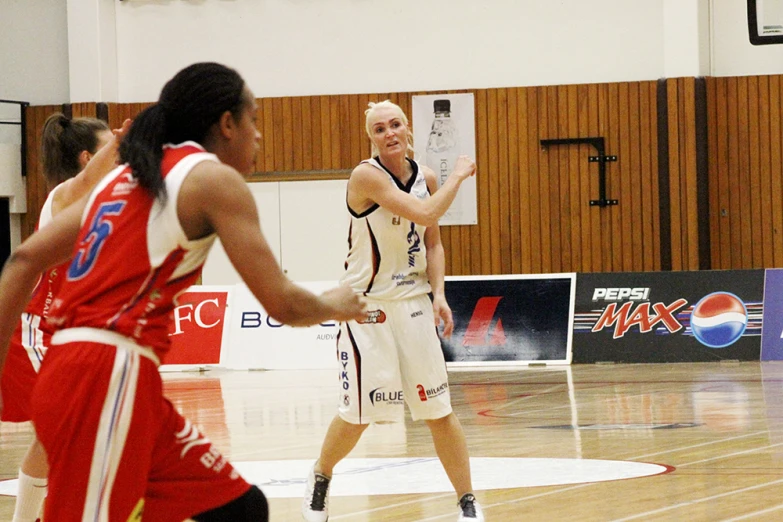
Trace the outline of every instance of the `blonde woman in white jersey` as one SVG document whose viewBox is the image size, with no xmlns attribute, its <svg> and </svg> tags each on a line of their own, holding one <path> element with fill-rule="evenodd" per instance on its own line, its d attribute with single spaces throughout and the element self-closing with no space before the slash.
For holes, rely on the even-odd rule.
<svg viewBox="0 0 783 522">
<path fill-rule="evenodd" d="M 444 336 L 450 336 L 453 328 L 452 314 L 444 295 L 445 262 L 438 221 L 453 201 L 462 182 L 476 172 L 475 162 L 462 155 L 446 182 L 438 190 L 435 172 L 407 157 L 412 142 L 407 118 L 400 107 L 387 100 L 371 104 L 366 113 L 366 131 L 371 140 L 374 157 L 360 163 L 351 174 L 347 190 L 347 204 L 351 219 L 349 231 L 349 249 L 342 281 L 366 297 L 368 314 L 366 320 L 341 323 L 338 338 L 338 357 L 340 365 L 340 390 L 338 412 L 328 430 L 320 454 L 309 477 L 302 509 L 304 519 L 310 522 L 325 522 L 328 517 L 328 490 L 334 466 L 350 453 L 369 424 L 402 421 L 406 402 L 414 420 L 424 420 L 431 431 L 436 451 L 457 494 L 460 521 L 483 521 L 481 510 L 473 495 L 467 446 L 461 425 L 451 408 L 446 367 L 436 328 L 442 320 Z"/>
</svg>

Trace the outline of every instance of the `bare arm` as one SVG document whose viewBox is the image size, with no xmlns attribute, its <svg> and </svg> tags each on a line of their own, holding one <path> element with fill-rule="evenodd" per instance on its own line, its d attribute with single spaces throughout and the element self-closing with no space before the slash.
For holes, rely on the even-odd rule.
<svg viewBox="0 0 783 522">
<path fill-rule="evenodd" d="M 52 206 L 53 215 L 77 201 L 89 193 L 102 178 L 117 166 L 119 144 L 130 128 L 131 120 L 126 118 L 121 128 L 113 131 L 113 136 L 106 145 L 99 150 L 87 164 L 83 170 L 74 177 L 64 182 L 54 195 Z"/>
<path fill-rule="evenodd" d="M 7 261 L 0 277 L 0 371 L 3 365 L 11 337 L 21 315 L 29 300 L 41 273 L 50 268 L 66 261 L 71 254 L 79 232 L 82 214 L 86 199 L 67 208 L 48 225 L 32 235 L 14 251 Z"/>
<path fill-rule="evenodd" d="M 421 201 L 413 195 L 400 190 L 390 183 L 385 175 L 377 169 L 365 163 L 359 165 L 352 172 L 348 187 L 349 199 L 349 205 L 353 201 L 371 201 L 392 212 L 418 224 L 429 227 L 437 224 L 440 217 L 446 212 L 456 196 L 462 181 L 475 173 L 476 166 L 474 162 L 465 156 L 460 156 L 454 169 L 440 189 L 435 194 L 431 188 L 432 197 Z M 434 178 L 434 173 L 426 167 L 422 167 L 426 175 L 430 175 Z"/>
<path fill-rule="evenodd" d="M 209 162 L 203 162 L 194 168 L 183 184 L 179 197 L 178 205 L 180 220 L 189 238 L 200 237 L 212 231 L 217 233 L 231 262 L 251 291 L 271 317 L 283 323 L 295 326 L 315 325 L 331 319 L 340 320 L 360 319 L 364 317 L 364 302 L 346 286 L 338 287 L 318 296 L 293 283 L 282 271 L 262 233 L 255 203 L 244 179 L 234 170 L 227 166 Z"/>
<path fill-rule="evenodd" d="M 445 255 L 438 223 L 428 226 L 424 235 L 424 240 L 426 248 L 427 268 L 427 275 L 433 292 L 433 309 L 436 325 L 436 328 L 442 319 L 444 326 L 443 334 L 446 338 L 451 336 L 454 326 L 452 313 L 445 297 Z M 430 191 L 434 196 L 438 188 L 434 173 L 430 170 L 424 174 Z"/>
</svg>

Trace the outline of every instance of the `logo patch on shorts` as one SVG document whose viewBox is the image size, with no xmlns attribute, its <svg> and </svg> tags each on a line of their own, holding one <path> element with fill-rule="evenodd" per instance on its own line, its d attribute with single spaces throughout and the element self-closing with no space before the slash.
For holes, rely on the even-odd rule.
<svg viewBox="0 0 783 522">
<path fill-rule="evenodd" d="M 371 310 L 373 311 L 368 311 L 365 320 L 361 321 L 360 324 L 378 324 L 385 323 L 386 319 L 386 313 L 382 310 Z"/>
</svg>

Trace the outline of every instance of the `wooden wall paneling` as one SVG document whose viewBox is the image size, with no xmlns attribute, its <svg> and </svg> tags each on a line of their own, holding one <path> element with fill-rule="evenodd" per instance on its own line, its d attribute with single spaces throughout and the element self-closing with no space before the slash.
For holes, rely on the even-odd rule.
<svg viewBox="0 0 783 522">
<path fill-rule="evenodd" d="M 339 96 L 329 96 L 330 120 L 331 154 L 331 159 L 332 169 L 345 168 L 342 157 L 343 125 L 341 115 L 341 100 Z"/>
<path fill-rule="evenodd" d="M 490 226 L 490 244 L 491 274 L 501 274 L 500 247 L 500 208 L 499 199 L 501 195 L 501 189 L 499 177 L 499 172 L 498 116 L 497 89 L 489 89 L 487 93 L 487 129 L 488 153 L 486 174 L 489 178 Z"/>
<path fill-rule="evenodd" d="M 770 105 L 769 78 L 765 76 L 757 77 L 758 83 L 758 103 L 756 109 L 759 121 L 759 179 L 760 213 L 757 224 L 759 229 L 760 239 L 762 244 L 761 267 L 774 267 L 773 245 L 774 241 L 774 235 L 773 231 L 774 223 L 769 219 L 772 214 L 772 188 L 770 156 L 770 114 L 769 109 Z"/>
<path fill-rule="evenodd" d="M 738 93 L 738 77 L 726 78 L 727 84 L 727 113 L 728 117 L 727 132 L 729 137 L 728 146 L 728 153 L 727 174 L 729 181 L 729 196 L 730 206 L 729 211 L 731 255 L 730 267 L 742 268 L 741 229 L 741 207 L 740 196 L 741 176 L 738 171 L 739 165 L 739 149 L 740 145 L 739 134 L 736 130 L 739 120 L 739 109 L 737 101 Z"/>
<path fill-rule="evenodd" d="M 612 209 L 597 209 L 600 221 L 602 272 L 620 271 L 620 265 L 614 265 L 614 244 L 616 240 L 612 226 L 614 215 Z M 598 136 L 604 137 L 608 147 L 614 146 L 609 136 L 610 122 L 610 90 L 607 84 L 597 85 L 598 96 L 597 122 L 593 124 Z M 616 197 L 616 185 L 613 180 L 619 168 L 611 169 L 607 168 L 607 190 L 609 195 Z M 593 166 L 591 172 L 591 189 L 592 199 L 598 199 L 598 177 L 597 172 Z M 609 148 L 610 153 L 615 149 Z"/>
<path fill-rule="evenodd" d="M 567 146 L 559 146 L 551 149 L 548 155 L 548 166 L 547 179 L 548 183 L 549 225 L 552 236 L 551 245 L 550 272 L 562 272 L 563 253 L 564 249 L 562 231 L 565 225 L 562 221 L 560 183 L 560 170 L 561 158 L 567 159 Z M 549 135 L 555 138 L 563 137 L 559 119 L 558 86 L 550 86 L 546 88 Z"/>
<path fill-rule="evenodd" d="M 710 207 L 711 211 L 710 220 L 711 248 L 711 266 L 716 269 L 722 268 L 721 256 L 722 250 L 721 233 L 721 213 L 722 205 L 721 196 L 722 190 L 720 176 L 719 163 L 716 159 L 720 154 L 718 147 L 718 118 L 719 106 L 718 83 L 715 78 L 706 78 L 707 86 L 707 107 L 708 141 L 711 159 L 709 163 L 710 195 Z"/>
<path fill-rule="evenodd" d="M 741 201 L 742 235 L 743 268 L 750 268 L 754 267 L 753 253 L 752 230 L 754 226 L 752 209 L 753 205 L 753 199 L 751 179 L 750 150 L 750 122 L 749 77 L 739 77 L 738 82 L 739 128 L 738 126 L 740 144 L 739 159 L 739 173 L 741 177 L 740 194 Z"/>
<path fill-rule="evenodd" d="M 586 185 L 587 194 L 584 202 L 589 218 L 589 232 L 591 240 L 591 250 L 590 254 L 591 262 L 589 272 L 600 272 L 604 270 L 605 241 L 610 235 L 602 226 L 603 212 L 589 205 L 589 201 L 596 198 L 598 193 L 598 177 L 593 165 L 583 159 L 593 153 L 592 147 L 584 146 L 581 155 L 583 160 L 580 168 L 587 180 Z M 580 128 L 586 128 L 584 136 L 591 137 L 603 135 L 600 126 L 601 103 L 603 87 L 596 84 L 589 84 L 587 88 L 587 94 L 584 102 L 588 109 L 583 123 L 580 116 Z"/>
<path fill-rule="evenodd" d="M 531 264 L 530 273 L 543 273 L 543 254 L 544 246 L 542 240 L 542 215 L 540 190 L 541 182 L 541 165 L 544 155 L 539 140 L 547 137 L 541 130 L 540 122 L 539 87 L 528 87 L 523 89 L 526 96 L 527 122 L 525 133 L 527 140 L 526 146 L 528 155 L 528 169 L 527 173 L 529 186 L 529 208 L 525 210 L 529 214 L 530 230 L 530 244 Z"/>
<path fill-rule="evenodd" d="M 548 148 L 539 153 L 539 167 L 538 171 L 539 179 L 538 195 L 540 203 L 540 211 L 539 215 L 540 223 L 541 259 L 541 272 L 546 273 L 554 272 L 552 259 L 553 251 L 553 243 L 557 242 L 556 235 L 551 225 L 550 178 L 551 178 L 550 165 L 556 161 L 556 151 L 552 148 Z M 536 87 L 538 98 L 538 113 L 539 139 L 556 139 L 556 126 L 550 126 L 549 99 L 547 87 Z M 538 145 L 540 151 L 540 141 Z"/>
<path fill-rule="evenodd" d="M 623 172 L 626 167 L 627 158 L 619 156 L 617 162 L 607 164 L 607 195 L 619 200 L 618 206 L 612 206 L 599 209 L 599 211 L 611 217 L 611 233 L 613 237 L 612 250 L 612 271 L 622 271 L 624 266 L 623 256 L 625 255 L 625 247 L 623 233 L 623 211 L 630 203 L 624 199 L 622 191 L 622 182 Z M 611 152 L 621 150 L 620 117 L 619 103 L 620 105 L 619 85 L 615 83 L 608 85 L 607 107 L 609 112 L 608 117 L 608 131 L 606 135 L 607 151 Z"/>
<path fill-rule="evenodd" d="M 642 141 L 642 113 L 641 108 L 642 86 L 638 81 L 628 84 L 629 92 L 629 135 L 630 139 L 629 148 L 630 152 L 629 161 L 630 165 L 629 174 L 629 199 L 631 203 L 631 209 L 630 213 L 631 221 L 630 245 L 632 253 L 632 271 L 644 271 L 643 249 L 644 233 L 644 216 L 642 212 L 642 179 L 645 173 L 642 168 L 642 148 L 649 149 L 649 142 Z"/>
<path fill-rule="evenodd" d="M 773 235 L 773 267 L 783 267 L 783 172 L 780 167 L 783 163 L 783 158 L 781 154 L 781 144 L 783 140 L 783 105 L 782 101 L 783 91 L 781 84 L 782 75 L 769 76 L 770 100 L 769 104 L 770 126 L 770 162 L 772 213 L 771 215 Z"/>
<path fill-rule="evenodd" d="M 275 136 L 274 113 L 274 99 L 265 97 L 262 101 L 262 112 L 263 118 L 262 135 L 264 156 L 263 157 L 263 167 L 262 172 L 270 172 L 275 171 Z"/>
<path fill-rule="evenodd" d="M 641 82 L 638 86 L 639 93 L 638 106 L 638 164 L 639 172 L 637 193 L 640 200 L 636 206 L 640 221 L 639 225 L 639 243 L 637 247 L 640 258 L 640 271 L 653 271 L 655 255 L 654 248 L 655 240 L 652 229 L 654 215 L 652 205 L 653 187 L 651 157 L 655 151 L 651 138 L 653 131 L 651 118 L 650 105 L 655 103 L 655 96 L 651 97 L 650 82 Z"/>
<path fill-rule="evenodd" d="M 582 231 L 585 224 L 582 220 L 582 208 L 586 203 L 582 198 L 580 167 L 583 158 L 581 154 L 583 146 L 572 146 L 567 148 L 568 154 L 568 180 L 570 228 L 571 261 L 570 266 L 564 268 L 568 271 L 584 271 L 583 259 L 589 256 L 584 254 L 582 240 Z M 565 97 L 567 101 L 567 137 L 580 137 L 579 130 L 579 108 L 578 89 L 576 85 L 567 85 L 565 89 Z"/>
<path fill-rule="evenodd" d="M 571 160 L 576 162 L 571 168 L 576 170 L 579 188 L 577 206 L 580 224 L 579 230 L 580 236 L 581 256 L 580 271 L 589 273 L 595 271 L 595 243 L 600 241 L 600 230 L 596 230 L 597 220 L 589 203 L 592 198 L 591 194 L 590 165 L 588 158 L 592 153 L 589 146 L 581 145 L 575 150 L 576 156 Z M 577 85 L 576 90 L 576 98 L 575 103 L 577 126 L 573 134 L 577 137 L 591 137 L 589 117 L 597 105 L 597 100 L 593 99 L 588 85 Z"/>
<path fill-rule="evenodd" d="M 517 102 L 516 129 L 517 136 L 516 140 L 518 153 L 518 167 L 516 175 L 518 182 L 518 196 L 516 200 L 519 208 L 518 225 L 520 256 L 521 254 L 519 273 L 533 273 L 532 262 L 532 255 L 531 192 L 531 180 L 530 151 L 528 147 L 530 127 L 530 116 L 528 108 L 528 93 L 529 89 L 520 87 L 515 89 Z M 514 139 L 510 138 L 513 144 Z"/>
<path fill-rule="evenodd" d="M 340 95 L 336 97 L 338 101 L 339 121 L 339 125 L 338 130 L 340 138 L 340 151 L 338 168 L 350 168 L 353 164 L 352 144 L 358 138 L 357 131 L 351 119 L 351 115 L 352 95 Z"/>
<path fill-rule="evenodd" d="M 321 108 L 321 96 L 311 96 L 309 99 L 311 120 L 310 135 L 310 140 L 312 151 L 312 158 L 311 169 L 315 170 L 319 170 L 323 169 L 322 132 L 322 124 L 321 119 L 322 115 Z"/>
<path fill-rule="evenodd" d="M 648 90 L 649 102 L 648 111 L 650 123 L 650 149 L 651 153 L 650 158 L 651 167 L 650 174 L 650 196 L 652 199 L 651 218 L 652 216 L 652 248 L 653 270 L 661 270 L 661 250 L 660 211 L 659 202 L 660 204 L 659 183 L 659 162 L 658 151 L 659 147 L 657 130 L 658 124 L 657 119 L 658 109 L 657 88 L 658 81 L 648 82 Z"/>
<path fill-rule="evenodd" d="M 300 171 L 304 170 L 304 122 L 301 103 L 301 97 L 291 97 L 285 99 L 289 101 L 290 110 L 290 116 L 289 125 L 285 125 L 291 129 L 286 134 L 286 141 L 290 140 L 291 169 L 295 171 Z"/>
<path fill-rule="evenodd" d="M 750 202 L 750 207 L 752 267 L 756 268 L 763 267 L 763 241 L 762 230 L 764 226 L 762 218 L 761 185 L 761 174 L 760 163 L 761 153 L 759 145 L 760 134 L 759 93 L 758 76 L 748 77 L 748 151 Z"/>
<path fill-rule="evenodd" d="M 261 99 L 256 99 L 255 122 L 255 127 L 259 134 L 259 139 L 257 139 L 257 147 L 254 162 L 254 172 L 264 172 L 264 160 L 265 156 L 264 145 L 263 128 L 264 122 L 263 103 Z"/>
<path fill-rule="evenodd" d="M 289 97 L 283 97 L 278 99 L 280 104 L 279 122 L 281 131 L 282 145 L 282 160 L 279 170 L 283 172 L 291 172 L 294 168 L 294 137 L 296 133 L 294 129 L 295 122 L 293 118 L 293 100 Z"/>
<path fill-rule="evenodd" d="M 497 91 L 497 133 L 498 155 L 498 167 L 497 174 L 499 190 L 499 199 L 498 203 L 499 213 L 499 256 L 500 260 L 499 273 L 504 274 L 512 273 L 511 235 L 510 222 L 512 204 L 509 174 L 509 113 L 508 90 L 500 87 Z"/>
<path fill-rule="evenodd" d="M 700 265 L 699 256 L 699 211 L 698 198 L 699 188 L 697 182 L 697 167 L 696 120 L 696 91 L 695 78 L 682 78 L 681 82 L 686 110 L 682 116 L 684 116 L 685 141 L 687 164 L 685 174 L 686 186 L 683 199 L 686 201 L 688 238 L 687 248 L 688 270 L 698 270 Z"/>
<path fill-rule="evenodd" d="M 620 193 L 618 198 L 623 203 L 616 208 L 608 207 L 604 211 L 619 212 L 621 223 L 620 227 L 622 242 L 622 271 L 634 271 L 633 232 L 633 216 L 636 211 L 631 186 L 631 180 L 635 176 L 633 160 L 631 152 L 633 141 L 630 122 L 631 114 L 630 106 L 632 102 L 629 82 L 623 82 L 618 85 L 619 137 L 619 142 L 615 142 L 614 150 L 617 150 L 622 163 L 608 163 L 609 168 L 616 165 L 622 167 L 615 169 L 615 176 L 619 176 Z"/>
<path fill-rule="evenodd" d="M 572 222 L 571 207 L 571 194 L 569 165 L 570 153 L 573 146 L 561 146 L 556 149 L 557 155 L 557 169 L 556 176 L 557 198 L 553 202 L 553 210 L 557 213 L 552 216 L 553 221 L 557 221 L 559 225 L 559 242 L 560 252 L 558 256 L 559 263 L 555 271 L 560 272 L 569 271 L 573 263 L 571 237 Z M 569 138 L 568 105 L 567 86 L 557 86 L 554 90 L 556 113 L 554 121 L 556 125 L 558 137 Z"/>
<path fill-rule="evenodd" d="M 508 196 L 510 204 L 509 226 L 510 240 L 510 254 L 511 258 L 510 273 L 522 273 L 522 236 L 520 226 L 521 209 L 520 192 L 520 179 L 521 175 L 519 158 L 520 154 L 519 121 L 519 101 L 517 88 L 508 88 L 507 93 L 508 119 L 508 132 L 507 136 L 508 148 Z"/>
<path fill-rule="evenodd" d="M 487 275 L 492 273 L 491 245 L 491 228 L 490 207 L 491 203 L 490 184 L 491 173 L 489 167 L 489 152 L 487 104 L 488 92 L 483 89 L 477 91 L 475 101 L 476 129 L 477 134 L 476 138 L 477 144 L 476 158 L 477 166 L 477 191 L 481 195 L 478 202 L 478 215 L 480 234 L 480 243 L 476 245 L 480 252 L 480 275 Z"/>
<path fill-rule="evenodd" d="M 676 80 L 667 80 L 668 104 L 668 129 L 669 151 L 670 188 L 668 196 L 671 220 L 671 236 L 672 270 L 683 270 L 684 264 L 682 253 L 683 248 L 682 229 L 682 210 L 680 198 L 681 174 L 682 170 L 681 163 L 681 153 L 679 129 L 679 95 Z"/>
<path fill-rule="evenodd" d="M 320 169 L 327 170 L 335 168 L 332 163 L 332 136 L 331 105 L 331 101 L 329 96 L 320 96 L 320 109 L 321 113 L 320 120 L 321 164 Z"/>
</svg>

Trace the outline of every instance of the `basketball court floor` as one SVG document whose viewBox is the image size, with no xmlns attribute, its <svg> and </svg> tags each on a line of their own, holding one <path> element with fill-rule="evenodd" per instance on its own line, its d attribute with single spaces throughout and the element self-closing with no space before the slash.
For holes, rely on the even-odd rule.
<svg viewBox="0 0 783 522">
<path fill-rule="evenodd" d="M 488 521 L 553 520 L 608 521 L 645 520 L 727 521 L 783 519 L 783 373 L 783 363 L 734 363 L 591 365 L 449 372 L 453 405 L 464 426 L 471 453 L 474 486 Z M 163 373 L 167 397 L 214 441 L 249 480 L 259 485 L 270 499 L 272 521 L 298 521 L 305 478 L 336 409 L 337 379 L 333 371 L 212 371 Z M 330 521 L 454 521 L 457 516 L 456 498 L 434 452 L 427 427 L 408 418 L 402 423 L 370 427 L 352 454 L 334 472 Z M 32 437 L 29 424 L 2 424 L 0 432 L 0 520 L 11 520 L 18 463 Z"/>
</svg>

